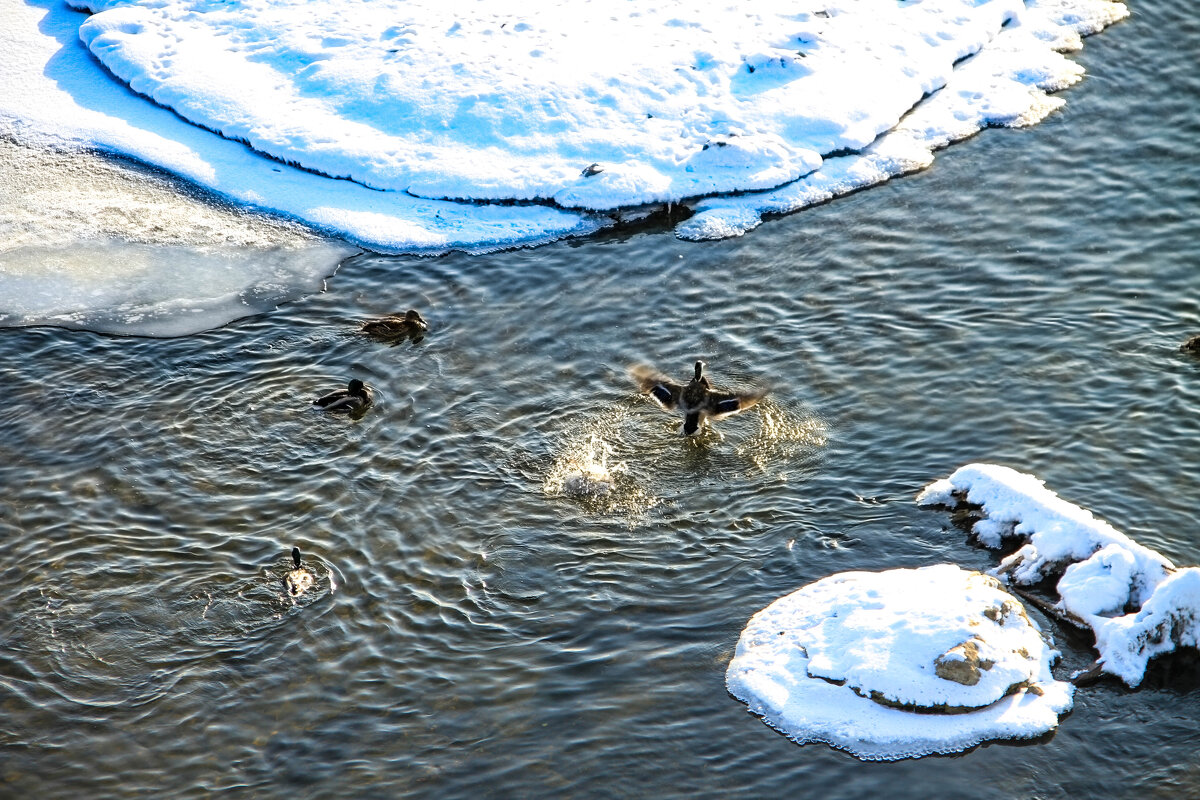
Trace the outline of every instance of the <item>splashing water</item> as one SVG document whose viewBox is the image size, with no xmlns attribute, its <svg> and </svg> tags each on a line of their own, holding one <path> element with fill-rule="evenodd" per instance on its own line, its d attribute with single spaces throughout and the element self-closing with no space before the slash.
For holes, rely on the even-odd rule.
<svg viewBox="0 0 1200 800">
<path fill-rule="evenodd" d="M 639 516 L 659 501 L 643 487 L 641 481 L 631 472 L 627 462 L 611 460 L 623 442 L 621 435 L 622 424 L 629 419 L 628 413 L 623 409 L 599 417 L 581 437 L 567 441 L 547 474 L 542 488 L 546 495 L 567 497 L 577 501 L 588 510 L 597 513 L 624 513 L 634 516 Z"/>
<path fill-rule="evenodd" d="M 563 481 L 563 492 L 578 497 L 604 496 L 612 491 L 614 475 L 627 471 L 627 465 L 622 461 L 609 466 L 608 459 L 614 449 L 596 433 L 592 433 L 588 437 L 584 447 L 584 457 L 578 464 L 578 468 L 567 473 Z"/>
<path fill-rule="evenodd" d="M 825 446 L 827 442 L 827 430 L 824 422 L 815 416 L 800 414 L 775 402 L 770 397 L 756 405 L 761 427 L 737 446 L 737 454 L 749 462 L 760 473 L 778 472 L 780 479 L 788 478 L 786 470 L 788 464 L 797 458 Z"/>
</svg>

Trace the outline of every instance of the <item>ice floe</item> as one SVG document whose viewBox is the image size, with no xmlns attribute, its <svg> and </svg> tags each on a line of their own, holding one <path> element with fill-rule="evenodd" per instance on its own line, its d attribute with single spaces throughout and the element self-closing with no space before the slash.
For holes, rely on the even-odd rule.
<svg viewBox="0 0 1200 800">
<path fill-rule="evenodd" d="M 44 0 L 0 0 L 8 23 L 0 38 L 10 56 L 0 68 L 0 127 L 28 136 L 55 136 L 121 152 L 170 170 L 237 201 L 280 212 L 374 250 L 423 253 L 526 245 L 587 233 L 612 222 L 611 210 L 726 193 L 760 192 L 708 200 L 677 231 L 687 239 L 736 235 L 756 226 L 764 213 L 788 211 L 923 167 L 935 149 L 988 125 L 1029 125 L 1062 102 L 1045 94 L 1076 81 L 1082 70 L 1057 53 L 1126 14 L 1124 5 L 1106 0 L 931 0 L 880 3 L 869 0 L 806 0 L 783 9 L 659 2 L 584 3 L 552 0 L 531 4 L 417 0 L 72 0 L 88 17 Z M 154 104 L 121 89 L 87 53 L 110 71 Z"/>
<path fill-rule="evenodd" d="M 260 214 L 252 214 L 193 196 L 160 175 L 87 152 L 64 152 L 26 147 L 0 136 L 0 326 L 54 325 L 110 333 L 152 336 L 188 335 L 277 307 L 278 303 L 321 290 L 325 280 L 354 249 L 339 241 L 315 236 L 308 229 Z"/>
<path fill-rule="evenodd" d="M 1020 586 L 1032 586 L 1048 579 L 1057 579 L 1058 600 L 1052 609 L 1062 617 L 1095 633 L 1099 668 L 1134 687 L 1141 683 L 1150 658 L 1184 647 L 1196 648 L 1200 643 L 1200 567 L 1177 568 L 1159 553 L 1140 545 L 1089 512 L 1058 497 L 1036 477 L 994 464 L 970 464 L 929 485 L 916 498 L 921 505 L 974 506 L 981 516 L 972 529 L 982 546 L 998 549 L 1007 538 L 1023 540 L 1021 547 L 1001 561 L 994 573 Z"/>
<path fill-rule="evenodd" d="M 753 616 L 742 633 L 726 675 L 727 689 L 763 720 L 798 743 L 825 742 L 862 758 L 886 760 L 960 751 L 987 740 L 1037 737 L 1057 727 L 1059 715 L 1071 707 L 1074 687 L 1051 676 L 1050 665 L 1057 656 L 1018 600 L 1004 591 L 996 579 L 946 563 L 917 569 L 837 573 L 781 598 Z"/>
</svg>

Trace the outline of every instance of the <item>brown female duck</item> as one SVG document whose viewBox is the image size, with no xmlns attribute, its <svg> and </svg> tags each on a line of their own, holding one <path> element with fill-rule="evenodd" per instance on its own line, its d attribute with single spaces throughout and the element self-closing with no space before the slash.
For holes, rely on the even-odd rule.
<svg viewBox="0 0 1200 800">
<path fill-rule="evenodd" d="M 390 315 L 362 323 L 360 330 L 364 333 L 376 338 L 392 340 L 407 337 L 419 340 L 428 330 L 428 324 L 416 309 L 408 309 L 403 316 L 397 315 Z"/>
</svg>

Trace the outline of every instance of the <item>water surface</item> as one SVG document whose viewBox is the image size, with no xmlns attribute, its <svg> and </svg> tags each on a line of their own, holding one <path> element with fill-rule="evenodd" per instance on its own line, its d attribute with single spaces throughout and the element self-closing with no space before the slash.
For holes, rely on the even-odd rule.
<svg viewBox="0 0 1200 800">
<path fill-rule="evenodd" d="M 117 337 L 48 327 L 0 330 L 6 403 L 0 409 L 0 780 L 11 797 L 199 796 L 216 789 L 253 797 L 585 797 L 728 796 L 923 797 L 968 793 L 977 798 L 1176 797 L 1200 794 L 1200 679 L 1183 666 L 1156 669 L 1137 692 L 1109 682 L 1084 689 L 1055 734 L 1032 745 L 989 744 L 962 755 L 871 765 L 819 744 L 799 748 L 761 723 L 724 691 L 724 670 L 748 616 L 780 596 L 833 572 L 952 562 L 983 569 L 996 563 L 940 513 L 915 507 L 915 492 L 969 460 L 997 461 L 1039 475 L 1052 489 L 1182 564 L 1200 563 L 1194 508 L 1200 499 L 1200 363 L 1176 350 L 1200 325 L 1200 169 L 1194 157 L 1200 80 L 1183 54 L 1200 52 L 1200 28 L 1182 2 L 1137 5 L 1132 18 L 1091 41 L 1080 56 L 1090 74 L 1062 111 L 1034 129 L 989 131 L 942 154 L 930 171 L 768 224 L 743 239 L 699 245 L 676 241 L 661 221 L 577 242 L 499 254 L 419 259 L 357 255 L 342 265 L 324 292 L 202 334 L 172 339 Z M 626 368 L 644 362 L 683 378 L 700 357 L 719 384 L 772 387 L 770 400 L 694 443 L 677 436 L 672 419 L 638 396 Z M 595 436 L 626 466 L 611 497 L 596 503 L 557 494 L 554 477 Z M 382 346 L 355 333 L 358 319 L 417 306 L 434 327 L 424 341 Z M 314 414 L 308 400 L 353 376 L 378 388 L 378 404 L 358 422 Z M 281 587 L 294 543 L 319 575 L 318 589 L 292 603 Z M 1065 672 L 1090 662 L 1089 642 L 1056 627 Z"/>
</svg>

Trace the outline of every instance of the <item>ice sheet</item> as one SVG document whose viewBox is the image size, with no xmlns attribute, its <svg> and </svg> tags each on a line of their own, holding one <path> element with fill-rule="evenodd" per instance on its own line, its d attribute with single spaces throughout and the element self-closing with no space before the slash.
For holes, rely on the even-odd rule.
<svg viewBox="0 0 1200 800">
<path fill-rule="evenodd" d="M 272 309 L 283 302 L 321 289 L 342 260 L 358 251 L 337 240 L 321 238 L 302 226 L 223 205 L 185 191 L 164 176 L 93 153 L 24 147 L 0 136 L 0 326 L 54 325 L 110 333 L 152 336 L 179 336 L 221 326 L 239 318 Z"/>
</svg>

